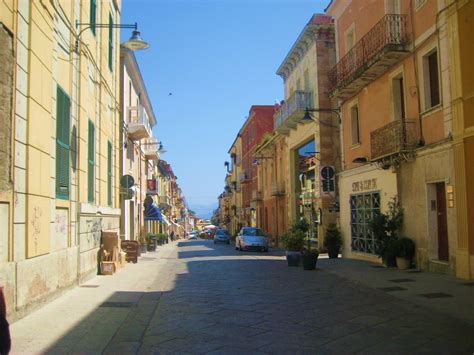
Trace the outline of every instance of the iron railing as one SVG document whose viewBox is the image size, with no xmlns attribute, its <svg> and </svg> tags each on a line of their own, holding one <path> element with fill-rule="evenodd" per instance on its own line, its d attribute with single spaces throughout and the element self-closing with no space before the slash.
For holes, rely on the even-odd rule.
<svg viewBox="0 0 474 355">
<path fill-rule="evenodd" d="M 375 130 L 370 133 L 371 145 L 371 160 L 379 159 L 397 153 L 411 151 L 416 148 L 417 144 L 418 144 L 415 120 L 397 120 Z"/>
<path fill-rule="evenodd" d="M 311 92 L 299 91 L 295 91 L 285 102 L 280 108 L 274 115 L 274 124 L 275 130 L 291 115 L 298 110 L 304 110 L 307 108 L 313 108 L 313 95 Z"/>
<path fill-rule="evenodd" d="M 406 19 L 406 15 L 391 14 L 387 14 L 363 36 L 329 72 L 330 92 L 333 92 L 338 89 L 346 86 L 361 74 L 377 57 L 383 50 L 395 46 L 393 50 L 401 49 L 400 46 L 405 46 L 408 41 Z"/>
<path fill-rule="evenodd" d="M 148 117 L 145 110 L 143 106 L 139 105 L 141 106 L 135 106 L 129 107 L 129 113 L 128 122 L 129 126 L 136 125 L 141 125 L 145 126 L 146 130 L 151 133 L 151 128 L 150 126 Z"/>
</svg>

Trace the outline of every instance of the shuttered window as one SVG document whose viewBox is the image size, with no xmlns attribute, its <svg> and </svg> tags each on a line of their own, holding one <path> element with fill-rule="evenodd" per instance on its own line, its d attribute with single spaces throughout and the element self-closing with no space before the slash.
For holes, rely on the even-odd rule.
<svg viewBox="0 0 474 355">
<path fill-rule="evenodd" d="M 95 176 L 94 172 L 95 168 L 95 151 L 94 147 L 95 139 L 95 128 L 93 122 L 89 120 L 88 135 L 88 202 L 94 202 L 95 190 Z"/>
<path fill-rule="evenodd" d="M 96 33 L 96 26 L 95 28 L 96 22 L 96 0 L 90 0 L 90 27 L 91 31 L 94 35 L 95 37 Z"/>
<path fill-rule="evenodd" d="M 56 133 L 56 197 L 60 199 L 69 199 L 69 172 L 70 150 L 70 98 L 59 85 L 57 91 Z"/>
<path fill-rule="evenodd" d="M 108 205 L 111 206 L 112 204 L 112 145 L 110 141 L 108 141 L 107 152 L 107 187 L 108 201 Z"/>
<path fill-rule="evenodd" d="M 113 15 L 109 14 L 109 53 L 108 60 L 109 68 L 112 72 L 113 68 L 113 21 L 112 16 Z"/>
</svg>

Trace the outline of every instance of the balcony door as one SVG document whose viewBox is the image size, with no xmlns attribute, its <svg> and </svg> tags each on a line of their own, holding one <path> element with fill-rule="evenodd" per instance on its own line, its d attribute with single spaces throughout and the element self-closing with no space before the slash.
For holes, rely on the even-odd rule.
<svg viewBox="0 0 474 355">
<path fill-rule="evenodd" d="M 405 113 L 405 100 L 404 81 L 403 76 L 404 75 L 400 74 L 392 79 L 392 90 L 393 110 L 393 114 L 394 120 L 403 120 L 406 118 Z"/>
</svg>

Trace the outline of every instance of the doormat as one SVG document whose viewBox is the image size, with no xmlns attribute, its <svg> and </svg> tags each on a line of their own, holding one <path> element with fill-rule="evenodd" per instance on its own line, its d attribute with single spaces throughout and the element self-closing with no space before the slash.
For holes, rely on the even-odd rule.
<svg viewBox="0 0 474 355">
<path fill-rule="evenodd" d="M 401 278 L 399 279 L 393 279 L 388 281 L 396 283 L 410 282 L 414 282 L 417 280 L 405 278 Z"/>
<path fill-rule="evenodd" d="M 408 289 L 402 287 L 396 286 L 392 287 L 381 287 L 377 289 L 387 292 L 398 291 L 403 291 Z"/>
<path fill-rule="evenodd" d="M 444 298 L 453 297 L 453 295 L 444 293 L 427 293 L 425 294 L 419 294 L 419 296 L 431 299 L 438 298 Z"/>
</svg>

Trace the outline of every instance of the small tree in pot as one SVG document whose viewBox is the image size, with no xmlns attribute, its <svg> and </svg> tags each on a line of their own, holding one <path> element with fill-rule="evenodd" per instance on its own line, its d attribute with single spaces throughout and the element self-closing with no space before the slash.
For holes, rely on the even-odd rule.
<svg viewBox="0 0 474 355">
<path fill-rule="evenodd" d="M 324 241 L 324 245 L 328 252 L 329 258 L 337 258 L 341 248 L 342 244 L 342 239 L 340 231 L 335 223 L 330 223 L 327 228 Z"/>
<path fill-rule="evenodd" d="M 286 249 L 286 255 L 288 266 L 299 266 L 301 261 L 301 251 L 303 250 L 306 233 L 301 229 L 299 222 L 295 222 L 290 229 L 286 234 L 282 235 L 281 240 Z"/>
<path fill-rule="evenodd" d="M 404 270 L 410 268 L 413 257 L 415 253 L 415 245 L 412 239 L 406 237 L 402 237 L 396 241 L 395 247 L 396 255 L 396 264 L 399 269 Z"/>
<path fill-rule="evenodd" d="M 309 225 L 305 219 L 303 219 L 301 224 L 301 228 L 305 231 L 306 241 L 306 245 L 302 253 L 302 257 L 303 265 L 304 270 L 315 270 L 318 257 L 319 257 L 319 252 L 317 248 L 312 248 L 312 242 L 311 237 L 309 233 Z M 315 231 L 315 238 L 317 241 L 317 228 Z"/>
</svg>

